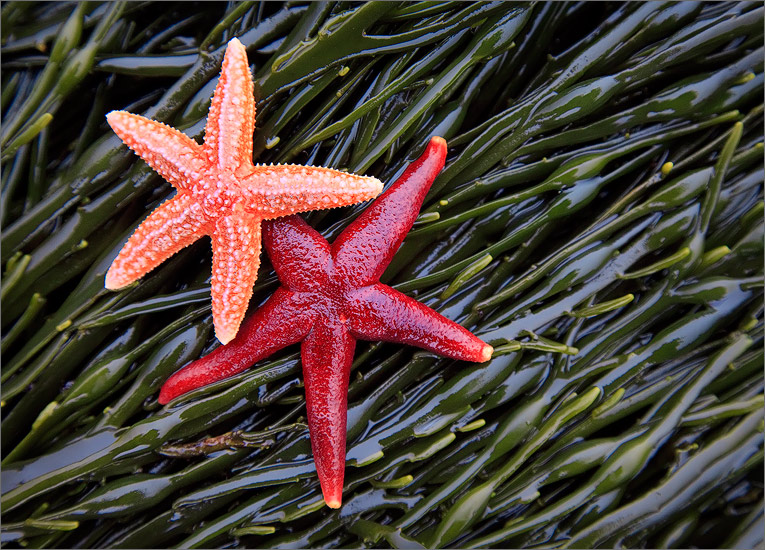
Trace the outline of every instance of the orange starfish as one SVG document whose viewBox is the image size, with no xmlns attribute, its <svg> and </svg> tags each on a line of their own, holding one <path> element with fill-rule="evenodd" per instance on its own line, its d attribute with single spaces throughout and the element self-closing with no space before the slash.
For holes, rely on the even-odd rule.
<svg viewBox="0 0 765 550">
<path fill-rule="evenodd" d="M 154 210 L 129 238 L 106 274 L 105 287 L 113 290 L 123 287 L 138 279 L 180 250 L 206 235 L 211 236 L 213 252 L 212 297 L 213 317 L 216 335 L 223 344 L 228 343 L 237 333 L 248 304 L 257 275 L 261 245 L 261 221 L 300 212 L 343 206 L 375 198 L 382 189 L 382 183 L 376 178 L 360 176 L 326 168 L 295 165 L 252 165 L 252 152 L 255 110 L 252 79 L 244 46 L 235 37 L 228 44 L 206 124 L 204 145 L 200 145 L 184 134 L 164 124 L 122 111 L 109 112 L 107 121 L 115 132 L 128 146 L 177 189 L 177 194 Z"/>
</svg>

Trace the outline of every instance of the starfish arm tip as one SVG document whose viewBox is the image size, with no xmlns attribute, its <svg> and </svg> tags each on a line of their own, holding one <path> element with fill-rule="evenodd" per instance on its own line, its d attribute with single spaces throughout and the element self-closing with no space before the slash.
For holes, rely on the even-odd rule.
<svg viewBox="0 0 765 550">
<path fill-rule="evenodd" d="M 222 328 L 216 327 L 215 332 L 217 339 L 224 345 L 225 345 L 232 341 L 236 335 L 238 331 L 232 328 Z"/>
<path fill-rule="evenodd" d="M 492 356 L 494 349 L 493 347 L 487 344 L 485 344 L 481 352 L 481 361 L 479 362 L 486 362 L 490 360 Z"/>
<path fill-rule="evenodd" d="M 169 390 L 164 386 L 160 389 L 160 393 L 158 397 L 158 402 L 160 405 L 164 405 L 168 403 L 168 402 L 172 400 L 172 395 L 171 395 Z"/>
<path fill-rule="evenodd" d="M 132 114 L 122 110 L 113 110 L 108 113 L 105 116 L 108 124 L 114 129 L 116 125 L 121 125 L 119 124 Z"/>
<path fill-rule="evenodd" d="M 133 281 L 125 280 L 120 274 L 120 273 L 112 269 L 107 271 L 104 282 L 104 285 L 107 290 L 118 290 L 126 286 Z"/>
<path fill-rule="evenodd" d="M 116 290 L 117 287 L 116 287 L 114 282 L 110 278 L 108 272 L 107 274 L 104 281 L 104 287 L 108 290 Z"/>
<path fill-rule="evenodd" d="M 439 136 L 432 136 L 430 142 L 433 146 L 437 146 L 444 149 L 447 147 L 447 143 L 445 139 L 443 137 Z"/>
<path fill-rule="evenodd" d="M 236 36 L 227 42 L 225 56 L 236 55 L 244 61 L 244 65 L 247 67 L 247 71 L 249 71 L 249 67 L 246 48 Z"/>
<path fill-rule="evenodd" d="M 325 502 L 328 507 L 334 509 L 339 509 L 341 506 L 341 498 L 339 497 L 325 497 Z"/>
</svg>

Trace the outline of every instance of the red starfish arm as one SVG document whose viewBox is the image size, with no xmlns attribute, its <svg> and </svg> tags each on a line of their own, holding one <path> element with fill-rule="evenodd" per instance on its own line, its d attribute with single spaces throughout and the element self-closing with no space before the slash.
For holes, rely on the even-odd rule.
<svg viewBox="0 0 765 550">
<path fill-rule="evenodd" d="M 253 95 L 253 84 L 248 62 L 246 50 L 239 40 L 235 38 L 228 43 L 218 83 L 213 96 L 206 126 L 204 147 L 210 162 L 222 169 L 235 170 L 243 165 L 250 169 L 252 164 L 252 142 L 254 127 L 255 107 Z"/>
<path fill-rule="evenodd" d="M 174 197 L 163 203 L 151 213 L 147 219 L 142 222 L 131 236 L 111 265 L 106 275 L 105 287 L 112 290 L 120 288 L 138 279 L 156 267 L 174 254 L 206 234 L 206 229 L 199 211 L 199 206 L 193 203 L 187 194 L 180 192 Z"/>
<path fill-rule="evenodd" d="M 242 177 L 242 191 L 248 199 L 248 203 L 257 205 L 266 211 L 268 219 L 306 211 L 344 206 L 364 201 L 376 197 L 382 189 L 382 184 L 377 178 L 356 175 L 328 168 L 297 165 L 257 165 L 250 174 Z"/>
<path fill-rule="evenodd" d="M 212 235 L 213 262 L 211 286 L 213 317 L 216 335 L 224 345 L 234 338 L 245 315 L 252 293 L 260 262 L 261 234 L 261 220 L 244 212 L 240 211 L 218 219 Z"/>
<path fill-rule="evenodd" d="M 108 123 L 125 144 L 145 161 L 166 180 L 179 189 L 187 189 L 205 169 L 205 163 L 201 154 L 202 147 L 192 139 L 175 129 L 159 122 L 123 111 L 112 111 L 106 115 Z"/>
<path fill-rule="evenodd" d="M 425 305 L 385 285 L 380 283 L 355 290 L 347 303 L 349 316 L 348 327 L 355 338 L 374 341 L 378 340 L 413 345 L 456 359 L 474 362 L 485 362 L 491 358 L 493 348 L 456 323 L 444 317 Z"/>
<path fill-rule="evenodd" d="M 358 286 L 364 286 L 378 280 L 392 259 L 417 216 L 421 205 L 434 179 L 443 167 L 447 148 L 445 139 L 433 136 L 422 156 L 409 166 L 398 180 L 351 224 L 342 233 L 333 244 L 333 253 L 338 270 L 344 272 L 351 282 Z"/>
<path fill-rule="evenodd" d="M 305 337 L 311 329 L 313 317 L 307 306 L 305 297 L 280 287 L 261 308 L 244 322 L 238 336 L 228 345 L 220 346 L 204 357 L 192 362 L 171 376 L 162 386 L 159 397 L 159 403 L 165 404 L 176 397 L 193 390 L 232 376 L 250 367 L 256 362 L 289 345 L 296 343 Z"/>
<path fill-rule="evenodd" d="M 341 504 L 344 475 L 346 447 L 347 397 L 350 372 L 355 346 L 355 340 L 341 323 L 329 323 L 324 320 L 317 320 L 312 330 L 302 343 L 302 356 L 306 398 L 307 414 L 311 443 L 319 479 L 326 504 L 332 508 L 339 508 Z"/>
<path fill-rule="evenodd" d="M 309 291 L 326 282 L 326 273 L 331 258 L 329 244 L 316 230 L 310 227 L 298 214 L 273 220 L 263 221 L 263 244 L 280 281 L 292 290 L 301 291 Z"/>
</svg>

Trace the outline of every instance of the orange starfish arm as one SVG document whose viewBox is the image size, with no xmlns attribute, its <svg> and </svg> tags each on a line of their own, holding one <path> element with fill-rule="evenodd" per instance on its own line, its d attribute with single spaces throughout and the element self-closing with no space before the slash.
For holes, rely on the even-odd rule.
<svg viewBox="0 0 765 550">
<path fill-rule="evenodd" d="M 220 169 L 230 169 L 234 171 L 243 165 L 248 166 L 252 164 L 252 141 L 254 129 L 255 106 L 253 95 L 253 85 L 245 48 L 238 39 L 234 38 L 228 43 L 221 72 L 211 105 L 206 126 L 204 146 L 210 162 L 218 165 Z"/>
<path fill-rule="evenodd" d="M 329 323 L 325 320 L 317 320 L 301 347 L 305 388 L 307 414 L 311 444 L 325 502 L 332 508 L 339 508 L 341 503 L 345 464 L 347 408 L 347 391 L 352 361 L 356 342 L 342 323 Z"/>
<path fill-rule="evenodd" d="M 253 288 L 260 262 L 261 236 L 260 219 L 243 212 L 235 212 L 228 216 L 220 218 L 217 222 L 212 236 L 213 262 L 211 291 L 214 324 L 217 338 L 225 345 L 236 335 L 253 292 Z"/>
<path fill-rule="evenodd" d="M 242 178 L 243 192 L 250 200 L 250 204 L 262 204 L 261 211 L 267 211 L 267 220 L 294 213 L 345 206 L 371 199 L 377 196 L 382 189 L 382 182 L 376 178 L 356 175 L 328 168 L 297 165 L 284 165 L 266 166 L 258 165 L 253 172 Z"/>
<path fill-rule="evenodd" d="M 205 164 L 200 154 L 202 147 L 192 139 L 177 130 L 166 125 L 143 117 L 122 111 L 112 111 L 106 115 L 108 123 L 125 144 L 143 159 L 166 180 L 179 189 L 189 188 L 199 177 L 205 169 Z"/>
<path fill-rule="evenodd" d="M 186 194 L 180 192 L 176 196 L 160 205 L 138 227 L 128 240 L 108 270 L 105 280 L 106 288 L 114 290 L 127 285 L 143 276 L 174 254 L 206 234 L 201 208 Z"/>
</svg>

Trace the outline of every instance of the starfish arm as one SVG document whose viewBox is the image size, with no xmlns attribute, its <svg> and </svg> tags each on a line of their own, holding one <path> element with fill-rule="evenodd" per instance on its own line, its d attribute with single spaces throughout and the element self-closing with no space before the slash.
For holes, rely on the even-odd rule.
<svg viewBox="0 0 765 550">
<path fill-rule="evenodd" d="M 324 238 L 298 215 L 264 221 L 262 226 L 263 234 L 263 244 L 280 281 L 291 290 L 300 291 L 309 291 L 314 290 L 326 283 L 328 269 L 331 261 L 330 246 Z"/>
<path fill-rule="evenodd" d="M 204 147 L 210 162 L 222 169 L 229 169 L 234 171 L 242 166 L 252 167 L 252 142 L 254 129 L 255 107 L 253 95 L 253 84 L 245 48 L 238 39 L 234 38 L 228 43 L 219 80 L 214 93 L 206 125 Z"/>
<path fill-rule="evenodd" d="M 302 356 L 306 398 L 307 417 L 313 454 L 325 502 L 332 508 L 339 508 L 342 500 L 346 447 L 347 398 L 350 371 L 355 347 L 355 340 L 341 323 L 317 322 L 312 330 L 303 342 L 301 352 Z"/>
<path fill-rule="evenodd" d="M 179 192 L 176 196 L 160 205 L 141 223 L 130 237 L 111 265 L 106 275 L 105 282 L 106 288 L 113 290 L 123 287 L 138 279 L 159 265 L 174 254 L 206 234 L 206 226 L 200 212 L 201 208 L 191 200 L 187 194 Z"/>
<path fill-rule="evenodd" d="M 260 262 L 261 234 L 260 219 L 240 211 L 236 211 L 231 214 L 218 219 L 212 235 L 213 262 L 211 286 L 213 317 L 216 335 L 224 345 L 234 338 L 245 315 L 252 293 Z"/>
<path fill-rule="evenodd" d="M 192 362 L 171 376 L 162 386 L 159 397 L 159 402 L 164 405 L 173 399 L 190 391 L 232 376 L 248 368 L 258 361 L 287 346 L 302 340 L 311 329 L 313 318 L 307 307 L 304 296 L 279 288 L 260 309 L 244 322 L 236 338 L 228 345 L 220 346 L 204 357 Z"/>
<path fill-rule="evenodd" d="M 121 111 L 112 111 L 105 116 L 110 126 L 125 144 L 145 161 L 166 180 L 179 189 L 189 188 L 194 181 L 198 180 L 205 167 L 200 145 L 186 135 L 171 127 L 144 117 Z"/>
<path fill-rule="evenodd" d="M 348 327 L 354 337 L 365 340 L 401 343 L 417 346 L 451 358 L 474 362 L 485 362 L 491 358 L 493 348 L 456 323 L 448 319 L 421 303 L 385 285 L 380 283 L 355 290 L 348 304 Z"/>
<path fill-rule="evenodd" d="M 422 156 L 409 166 L 390 188 L 371 205 L 350 225 L 346 228 L 333 244 L 333 254 L 337 269 L 345 274 L 355 285 L 362 286 L 376 282 L 390 262 L 416 219 L 421 205 L 434 179 L 443 167 L 446 155 L 446 142 L 441 137 L 433 137 Z"/>
<path fill-rule="evenodd" d="M 377 196 L 382 189 L 382 183 L 376 178 L 356 175 L 328 168 L 296 165 L 257 165 L 251 173 L 242 178 L 243 193 L 249 206 L 264 212 L 267 219 L 313 210 L 339 207 L 365 201 Z"/>
</svg>

